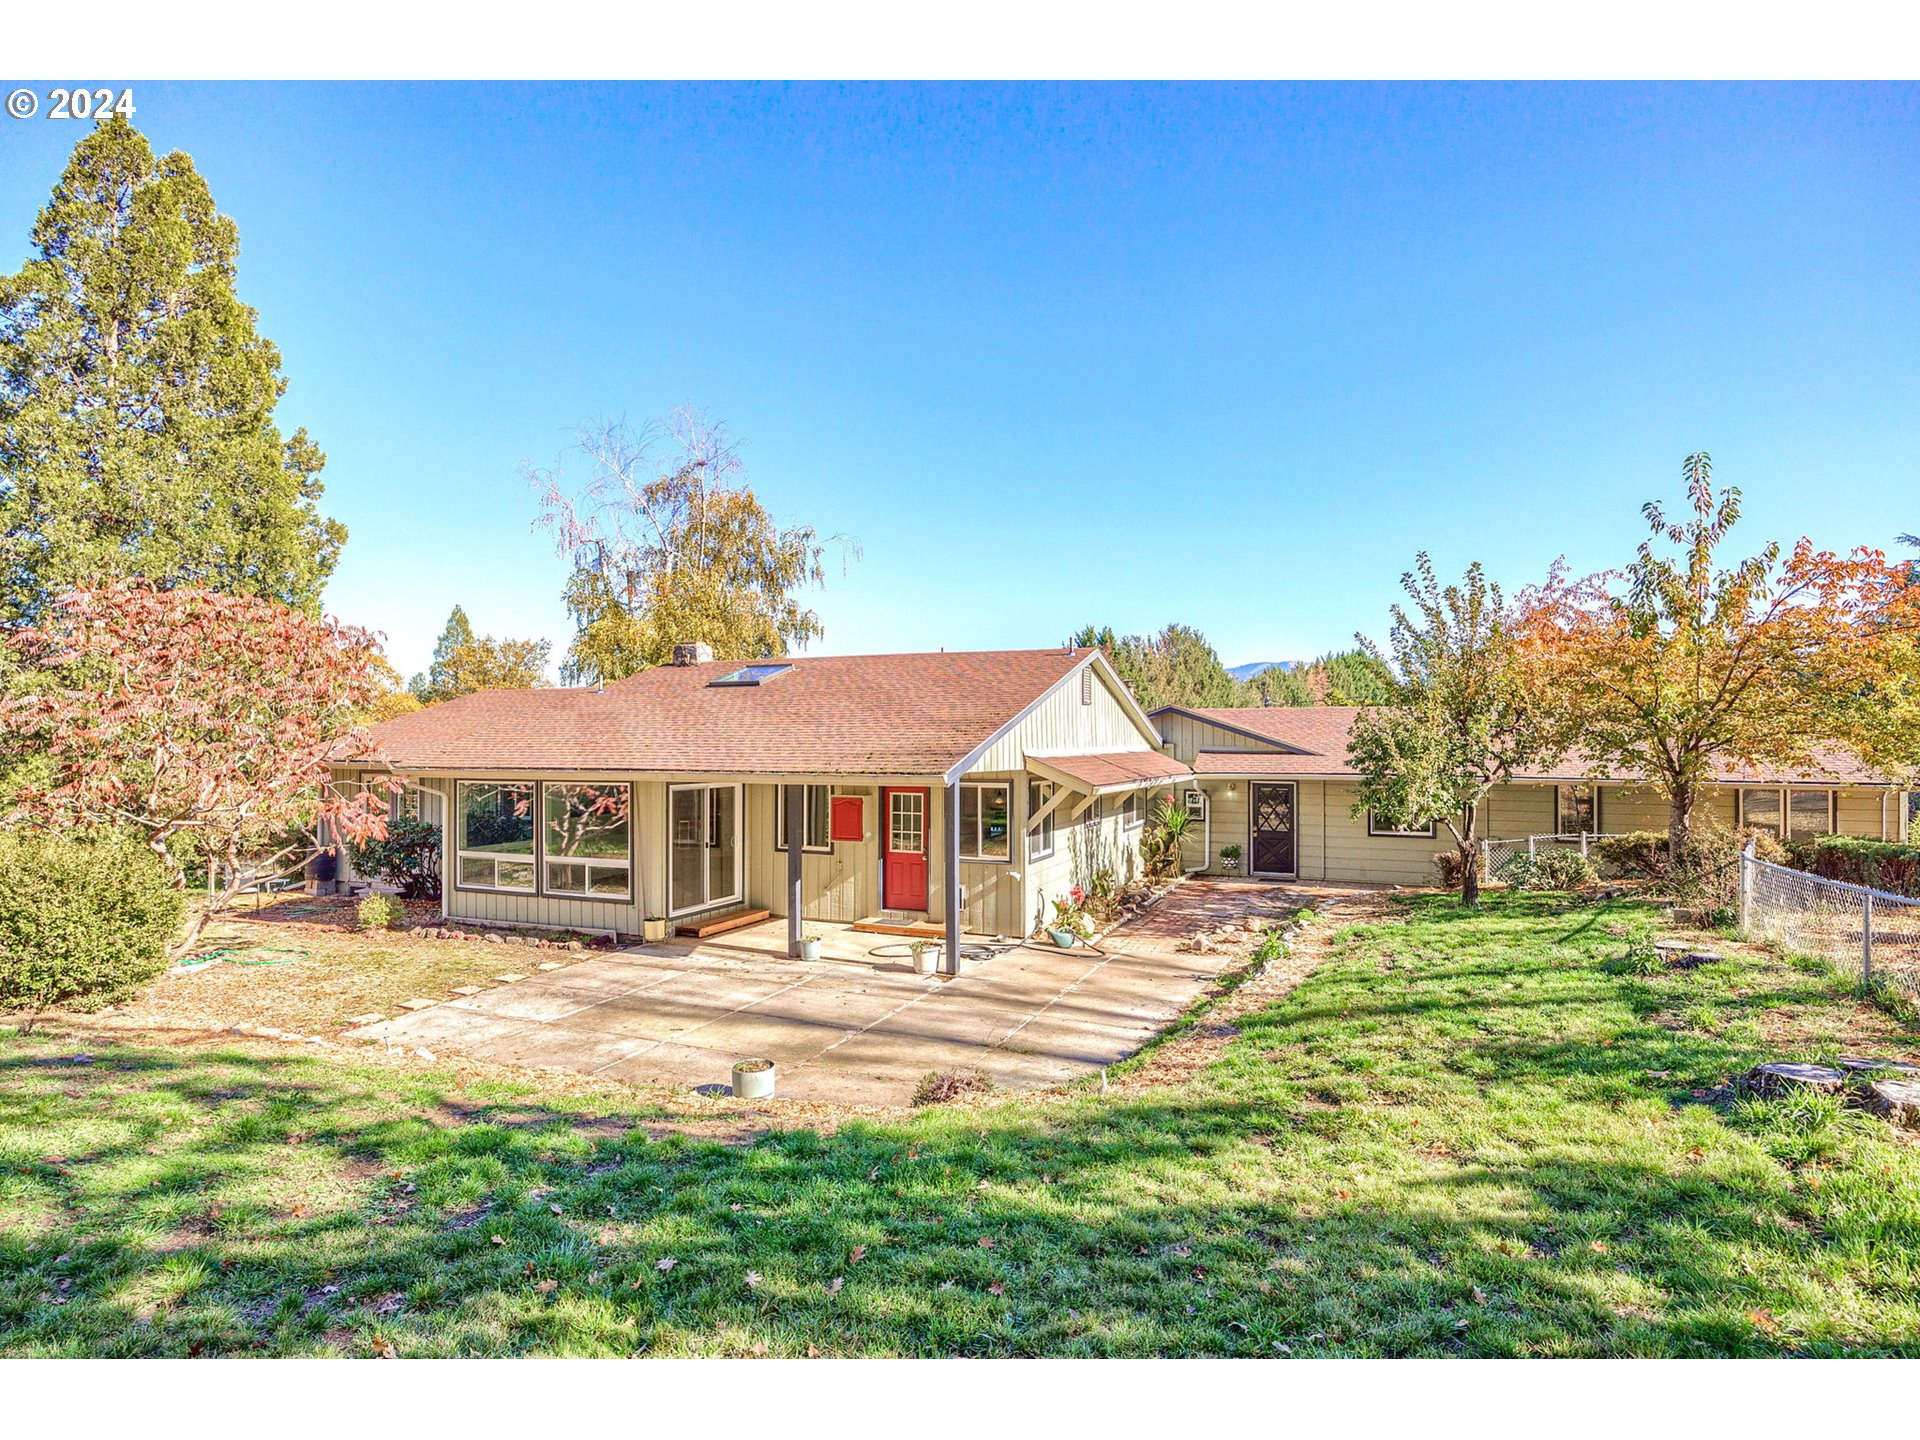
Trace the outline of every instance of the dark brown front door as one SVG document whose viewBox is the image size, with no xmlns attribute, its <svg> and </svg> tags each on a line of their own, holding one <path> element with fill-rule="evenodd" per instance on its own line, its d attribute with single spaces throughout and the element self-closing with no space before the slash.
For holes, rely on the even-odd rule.
<svg viewBox="0 0 1920 1440">
<path fill-rule="evenodd" d="M 922 911 L 927 910 L 928 884 L 927 830 L 929 793 L 926 789 L 887 789 L 882 790 L 883 819 L 882 834 L 882 906 L 887 910 Z"/>
<path fill-rule="evenodd" d="M 1291 877 L 1296 874 L 1295 805 L 1295 786 L 1290 783 L 1255 783 L 1250 788 L 1250 874 Z"/>
</svg>

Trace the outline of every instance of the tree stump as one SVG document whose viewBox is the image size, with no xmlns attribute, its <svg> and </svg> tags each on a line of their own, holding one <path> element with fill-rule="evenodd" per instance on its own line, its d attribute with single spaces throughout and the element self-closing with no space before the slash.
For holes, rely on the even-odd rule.
<svg viewBox="0 0 1920 1440">
<path fill-rule="evenodd" d="M 1839 1068 L 1851 1074 L 1863 1074 L 1893 1072 L 1902 1075 L 1920 1075 L 1920 1066 L 1881 1057 L 1839 1056 L 1836 1063 Z"/>
<path fill-rule="evenodd" d="M 1755 1066 L 1742 1078 L 1739 1089 L 1748 1094 L 1770 1097 L 1804 1091 L 1823 1093 L 1837 1093 L 1844 1087 L 1845 1079 L 1842 1071 L 1828 1067 L 1796 1062 L 1776 1062 Z"/>
<path fill-rule="evenodd" d="M 1867 1108 L 1894 1124 L 1911 1129 L 1920 1129 L 1920 1081 L 1909 1079 L 1883 1079 L 1872 1082 L 1868 1087 Z"/>
</svg>

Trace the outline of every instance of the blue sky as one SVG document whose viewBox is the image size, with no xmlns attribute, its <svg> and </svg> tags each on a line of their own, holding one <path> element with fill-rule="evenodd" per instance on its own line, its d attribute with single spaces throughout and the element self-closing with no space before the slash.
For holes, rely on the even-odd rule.
<svg viewBox="0 0 1920 1440">
<path fill-rule="evenodd" d="M 579 421 L 693 405 L 728 422 L 775 517 L 857 537 L 865 556 L 817 598 L 831 652 L 1054 644 L 1086 620 L 1142 631 L 1176 619 L 1203 628 L 1228 662 L 1307 656 L 1382 627 L 1400 573 L 1421 547 L 1447 572 L 1477 558 L 1516 587 L 1564 552 L 1581 569 L 1619 562 L 1642 534 L 1641 501 L 1679 498 L 1681 457 L 1702 448 L 1747 496 L 1746 536 L 1885 545 L 1920 523 L 1920 94 L 1909 86 L 1378 86 L 916 87 L 135 85 L 136 121 L 158 147 L 188 150 L 242 231 L 241 292 L 286 357 L 285 427 L 305 424 L 329 455 L 325 508 L 351 528 L 328 608 L 386 632 L 400 668 L 418 669 L 453 603 L 487 632 L 566 639 L 561 564 L 537 533 L 521 462 L 552 463 Z M 0 265 L 14 267 L 78 126 L 0 119 Z"/>
</svg>

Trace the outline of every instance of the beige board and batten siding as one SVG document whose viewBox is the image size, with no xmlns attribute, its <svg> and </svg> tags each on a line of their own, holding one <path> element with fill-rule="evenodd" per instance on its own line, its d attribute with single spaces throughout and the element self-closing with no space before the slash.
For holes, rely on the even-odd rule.
<svg viewBox="0 0 1920 1440">
<path fill-rule="evenodd" d="M 1030 814 L 1023 797 L 1020 803 L 1022 844 L 1015 853 L 1029 856 L 1025 865 L 1026 923 L 1013 933 L 1031 933 L 1051 919 L 1053 901 L 1067 895 L 1074 886 L 1088 886 L 1097 870 L 1110 868 L 1122 886 L 1141 874 L 1140 842 L 1144 832 L 1144 824 L 1126 825 L 1123 813 L 1124 795 L 1107 795 L 1076 820 L 1066 819 L 1079 802 L 1071 798 L 1053 812 L 1059 819 L 1055 829 L 1054 848 L 1047 856 L 1031 857 L 1033 834 L 1025 828 Z M 1150 795 L 1168 793 L 1157 790 L 1135 792 L 1143 816 Z"/>
<path fill-rule="evenodd" d="M 1142 727 L 1100 667 L 1089 662 L 1067 674 L 981 754 L 964 779 L 982 778 L 984 774 L 1017 774 L 1023 772 L 1028 756 L 1160 750 L 1160 738 L 1150 723 Z M 1090 690 L 1083 688 L 1083 674 L 1093 676 Z"/>
<path fill-rule="evenodd" d="M 1157 722 L 1172 757 L 1190 765 L 1201 751 L 1234 752 L 1239 751 L 1272 753 L 1289 748 L 1178 712 L 1161 715 Z"/>
<path fill-rule="evenodd" d="M 802 871 L 803 918 L 832 922 L 853 922 L 876 914 L 879 908 L 878 784 L 830 784 L 830 796 L 858 798 L 861 802 L 863 835 L 860 840 L 830 840 L 829 850 L 803 852 Z M 747 785 L 748 903 L 782 917 L 787 913 L 788 853 L 779 848 L 777 784 Z"/>
<path fill-rule="evenodd" d="M 1244 873 L 1249 839 L 1246 781 L 1201 781 L 1196 779 L 1182 783 L 1180 792 L 1198 787 L 1206 797 L 1206 812 L 1183 845 L 1182 868 L 1224 874 L 1218 851 L 1228 845 L 1239 845 L 1243 852 L 1238 873 Z M 1156 721 L 1170 756 L 1191 766 L 1202 752 L 1283 753 L 1288 747 L 1176 711 L 1160 715 Z"/>
</svg>

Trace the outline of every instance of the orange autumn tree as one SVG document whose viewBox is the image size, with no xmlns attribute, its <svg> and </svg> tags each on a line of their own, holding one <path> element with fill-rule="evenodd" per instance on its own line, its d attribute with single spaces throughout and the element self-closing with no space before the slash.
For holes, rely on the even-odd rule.
<svg viewBox="0 0 1920 1440">
<path fill-rule="evenodd" d="M 1643 774 L 1656 782 L 1667 798 L 1669 850 L 1681 871 L 1696 863 L 1694 817 L 1707 786 L 1744 765 L 1812 767 L 1819 751 L 1832 746 L 1885 766 L 1912 759 L 1916 732 L 1911 665 L 1920 593 L 1879 551 L 1862 548 L 1845 555 L 1815 549 L 1804 537 L 1786 554 L 1777 542 L 1728 566 L 1717 553 L 1741 515 L 1739 489 L 1714 490 L 1710 457 L 1700 452 L 1684 462 L 1691 516 L 1671 522 L 1657 501 L 1642 507 L 1652 532 L 1625 569 L 1574 579 L 1558 564 L 1546 585 L 1523 596 L 1520 653 L 1527 684 L 1554 720 L 1559 745 L 1587 760 L 1595 774 Z"/>
<path fill-rule="evenodd" d="M 243 858 L 272 869 L 292 868 L 322 841 L 383 839 L 388 805 L 377 789 L 342 791 L 331 779 L 331 764 L 369 756 L 372 747 L 359 719 L 381 690 L 375 636 L 364 630 L 317 618 L 270 600 L 185 588 L 162 590 L 138 581 L 114 581 L 59 596 L 40 627 L 12 635 L 11 647 L 36 678 L 0 705 L 0 720 L 39 757 L 30 777 L 13 794 L 17 815 L 33 823 L 113 828 L 137 834 L 158 856 L 177 889 L 187 885 L 182 849 L 217 863 L 226 884 L 210 886 L 209 903 L 173 949 L 190 946 L 206 916 L 232 899 Z"/>
</svg>

